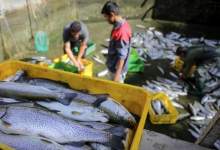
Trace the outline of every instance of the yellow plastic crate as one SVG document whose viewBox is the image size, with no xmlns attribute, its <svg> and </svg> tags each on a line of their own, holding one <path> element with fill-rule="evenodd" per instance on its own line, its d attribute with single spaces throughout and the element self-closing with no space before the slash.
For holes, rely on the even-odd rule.
<svg viewBox="0 0 220 150">
<path fill-rule="evenodd" d="M 154 111 L 150 103 L 150 106 L 149 111 L 150 119 L 151 123 L 156 124 L 172 124 L 176 123 L 176 121 L 178 117 L 179 114 L 175 107 L 174 107 L 166 94 L 162 93 L 157 93 L 153 95 L 151 101 L 157 100 L 161 100 L 161 101 L 164 105 L 166 108 L 166 110 L 170 113 L 168 114 L 157 115 Z"/>
<path fill-rule="evenodd" d="M 1 144 L 0 142 L 0 150 L 16 150 L 4 144 Z"/>
<path fill-rule="evenodd" d="M 92 77 L 93 75 L 93 62 L 86 59 L 83 59 L 82 61 L 85 67 L 85 68 L 82 72 L 78 73 L 81 75 L 88 76 Z M 55 64 L 56 63 L 60 61 L 64 62 L 68 62 L 69 60 L 68 56 L 66 54 L 64 55 L 59 58 L 57 58 L 53 60 Z"/>
<path fill-rule="evenodd" d="M 130 85 L 125 84 L 121 84 L 116 82 L 94 78 L 89 77 L 62 71 L 60 70 L 51 69 L 46 67 L 41 66 L 18 61 L 7 61 L 0 64 L 0 80 L 4 79 L 11 75 L 16 73 L 19 69 L 25 70 L 30 77 L 37 78 L 41 78 L 50 79 L 56 81 L 68 83 L 72 88 L 79 90 L 87 90 L 91 93 L 98 94 L 104 94 L 102 93 L 108 94 L 115 99 L 120 103 L 126 107 L 130 112 L 140 117 L 140 119 L 134 129 L 129 144 L 130 145 L 128 149 L 133 150 L 138 150 L 146 120 L 149 108 L 150 100 L 150 94 L 142 88 Z"/>
<path fill-rule="evenodd" d="M 175 62 L 173 66 L 174 69 L 179 72 L 182 70 L 184 63 L 180 58 L 178 55 L 175 60 Z M 196 69 L 196 65 L 193 65 L 190 71 L 190 75 L 191 77 L 194 73 Z"/>
</svg>

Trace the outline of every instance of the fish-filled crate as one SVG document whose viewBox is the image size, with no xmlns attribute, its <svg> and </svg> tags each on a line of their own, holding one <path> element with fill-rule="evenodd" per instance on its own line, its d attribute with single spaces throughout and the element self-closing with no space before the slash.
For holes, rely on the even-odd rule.
<svg viewBox="0 0 220 150">
<path fill-rule="evenodd" d="M 21 146 L 23 149 L 30 145 L 29 149 L 33 148 L 40 149 L 44 148 L 59 149 L 64 149 L 79 148 L 83 149 L 96 148 L 121 149 L 138 150 L 148 111 L 150 100 L 150 94 L 141 88 L 129 85 L 79 75 L 59 70 L 50 69 L 39 65 L 35 65 L 18 61 L 7 61 L 0 64 L 0 100 L 2 104 L 0 107 L 1 124 L 0 122 L 0 143 L 6 144 L 12 147 Z M 13 133 L 17 135 L 11 135 L 7 133 Z M 71 142 L 71 145 L 66 144 Z"/>
</svg>

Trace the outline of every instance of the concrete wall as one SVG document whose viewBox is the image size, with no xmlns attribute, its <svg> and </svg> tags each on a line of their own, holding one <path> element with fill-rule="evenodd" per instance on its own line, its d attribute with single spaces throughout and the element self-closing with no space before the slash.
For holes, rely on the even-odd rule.
<svg viewBox="0 0 220 150">
<path fill-rule="evenodd" d="M 218 26 L 220 25 L 219 21 L 220 13 L 220 1 L 218 0 L 155 0 L 155 3 L 152 17 L 155 19 L 160 19 L 164 20 L 177 21 L 188 23 L 198 24 L 207 25 Z"/>
</svg>

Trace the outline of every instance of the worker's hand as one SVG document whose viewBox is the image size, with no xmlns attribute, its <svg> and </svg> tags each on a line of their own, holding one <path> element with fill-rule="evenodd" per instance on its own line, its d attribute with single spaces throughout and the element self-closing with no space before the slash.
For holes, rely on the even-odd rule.
<svg viewBox="0 0 220 150">
<path fill-rule="evenodd" d="M 80 58 L 77 58 L 77 61 L 79 65 L 79 70 L 80 72 L 84 70 L 85 68 Z"/>
</svg>

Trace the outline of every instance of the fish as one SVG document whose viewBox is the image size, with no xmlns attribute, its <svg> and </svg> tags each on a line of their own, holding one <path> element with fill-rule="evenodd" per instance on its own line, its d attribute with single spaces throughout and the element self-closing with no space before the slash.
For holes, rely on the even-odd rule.
<svg viewBox="0 0 220 150">
<path fill-rule="evenodd" d="M 15 103 L 20 101 L 14 99 L 8 98 L 0 97 L 0 103 Z"/>
<path fill-rule="evenodd" d="M 209 94 L 212 96 L 218 98 L 220 98 L 220 88 L 216 90 Z"/>
<path fill-rule="evenodd" d="M 101 98 L 92 103 L 94 104 L 93 105 L 99 108 L 109 115 L 111 120 L 114 122 L 116 122 L 126 126 L 133 126 L 137 124 L 136 120 L 132 114 L 122 105 L 118 102 L 112 98 L 110 97 L 106 97 L 108 98 Z"/>
<path fill-rule="evenodd" d="M 108 49 L 102 49 L 101 52 L 101 54 L 106 55 L 108 54 Z"/>
<path fill-rule="evenodd" d="M 92 143 L 90 144 L 93 150 L 112 150 L 111 147 L 109 147 L 99 143 Z"/>
<path fill-rule="evenodd" d="M 201 121 L 207 119 L 205 117 L 201 116 L 191 116 L 190 119 L 196 121 Z"/>
<path fill-rule="evenodd" d="M 201 130 L 194 124 L 193 123 L 189 123 L 189 126 L 195 131 L 199 134 L 201 134 Z"/>
<path fill-rule="evenodd" d="M 76 98 L 75 96 L 74 101 L 82 102 L 90 104 L 100 109 L 110 116 L 110 118 L 113 122 L 120 123 L 127 126 L 132 126 L 136 124 L 136 121 L 132 114 L 122 105 L 108 95 L 104 94 L 95 94 L 97 95 L 85 93 L 83 92 L 68 88 L 67 87 L 63 85 L 59 85 L 59 83 L 50 80 L 46 80 L 42 79 L 38 81 L 42 81 L 41 82 L 37 82 L 38 80 L 36 79 L 35 78 L 35 82 L 31 82 L 32 84 L 40 86 L 44 86 L 54 91 L 64 93 L 71 93 L 76 95 Z"/>
<path fill-rule="evenodd" d="M 108 69 L 106 69 L 102 71 L 97 74 L 98 77 L 103 77 L 107 75 L 108 73 Z"/>
<path fill-rule="evenodd" d="M 137 28 L 145 29 L 147 28 L 143 25 L 139 24 L 136 25 Z"/>
<path fill-rule="evenodd" d="M 180 120 L 179 121 L 189 117 L 190 115 L 190 113 L 186 112 L 188 113 L 182 113 L 178 115 L 178 119 L 176 120 Z"/>
<path fill-rule="evenodd" d="M 220 139 L 217 139 L 214 144 L 214 147 L 218 150 L 220 150 Z"/>
<path fill-rule="evenodd" d="M 0 133 L 0 142 L 5 144 L 17 150 L 90 150 L 92 149 L 88 146 L 84 146 L 78 147 L 63 145 L 57 143 L 51 140 L 45 138 L 39 137 L 30 136 L 20 135 L 11 135 L 5 134 L 1 132 Z"/>
<path fill-rule="evenodd" d="M 200 110 L 200 108 L 196 107 L 193 106 L 195 105 L 189 104 L 189 106 L 190 110 L 193 115 L 194 116 L 198 115 L 197 114 Z"/>
<path fill-rule="evenodd" d="M 106 123 L 98 122 L 79 122 L 79 124 L 81 124 L 85 126 L 99 130 L 110 132 L 114 135 L 121 137 L 126 137 L 126 136 L 129 131 L 129 129 L 125 127 L 120 125 L 116 125 L 114 126 Z"/>
<path fill-rule="evenodd" d="M 102 60 L 101 60 L 99 56 L 95 55 L 93 58 L 95 61 L 101 64 L 105 64 L 106 63 Z"/>
<path fill-rule="evenodd" d="M 87 126 L 95 129 L 102 130 L 106 130 L 110 129 L 114 127 L 113 125 L 107 123 L 97 122 L 92 122 L 86 121 L 88 122 L 78 122 L 81 124 L 85 126 Z"/>
<path fill-rule="evenodd" d="M 188 129 L 188 130 L 195 139 L 197 139 L 201 136 L 200 135 L 191 129 Z"/>
<path fill-rule="evenodd" d="M 217 107 L 219 111 L 220 108 L 220 100 L 217 101 Z"/>
<path fill-rule="evenodd" d="M 10 76 L 3 80 L 3 81 L 10 82 L 8 81 L 13 82 L 14 82 L 18 80 L 22 80 L 20 79 L 27 73 L 23 70 L 18 70 L 15 74 Z"/>
<path fill-rule="evenodd" d="M 171 74 L 169 75 L 176 79 L 178 79 L 178 76 L 172 72 L 168 73 Z"/>
<path fill-rule="evenodd" d="M 216 99 L 211 97 L 210 95 L 205 95 L 201 100 L 201 104 L 210 103 L 212 103 L 216 101 Z"/>
<path fill-rule="evenodd" d="M 157 68 L 164 76 L 165 73 L 163 69 L 161 67 L 157 66 Z"/>
<path fill-rule="evenodd" d="M 164 112 L 164 108 L 162 102 L 159 100 L 153 100 L 151 103 L 152 107 L 157 115 L 162 115 Z"/>
<path fill-rule="evenodd" d="M 184 109 L 184 106 L 174 101 L 171 101 L 172 105 L 177 108 Z"/>
<path fill-rule="evenodd" d="M 67 119 L 54 113 L 53 113 L 36 108 L 20 107 L 13 106 L 11 107 L 4 107 L 0 106 L 0 130 L 8 134 L 18 134 L 30 136 L 38 136 L 50 139 L 58 143 L 63 144 L 74 142 L 88 142 L 101 143 L 116 149 L 116 150 L 125 148 L 122 142 L 122 137 L 115 136 L 109 132 L 98 130 L 81 125 L 78 123 Z"/>
<path fill-rule="evenodd" d="M 34 86 L 29 84 L 12 82 L 0 82 L 0 96 L 11 98 L 17 98 L 33 100 L 40 100 L 45 99 L 56 100 L 60 102 L 65 105 L 68 105 L 76 96 L 76 94 L 72 93 L 58 93 L 44 87 L 38 86 Z"/>
<path fill-rule="evenodd" d="M 58 102 L 51 102 L 37 101 L 36 103 L 41 106 L 42 106 L 67 118 L 72 119 L 78 121 L 93 121 L 108 122 L 109 120 L 109 116 L 105 113 L 99 109 L 85 103 L 81 103 L 73 101 L 67 106 L 64 105 Z"/>
</svg>

